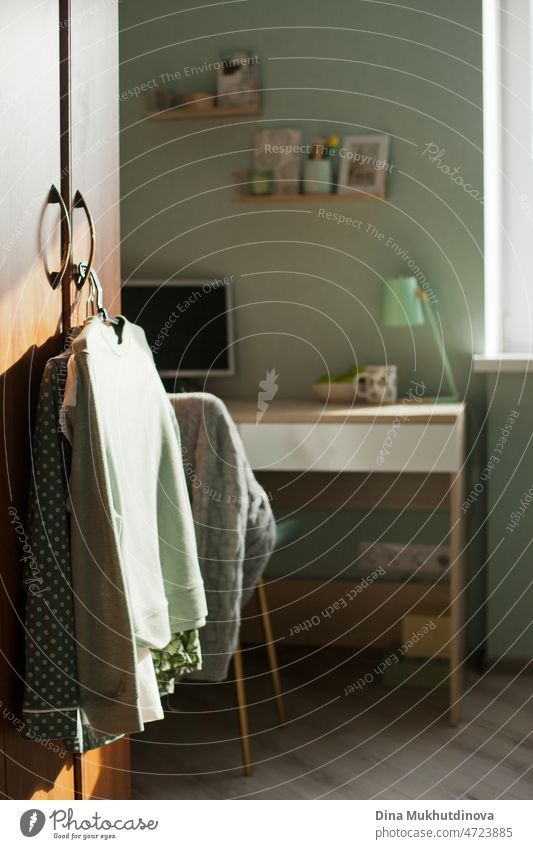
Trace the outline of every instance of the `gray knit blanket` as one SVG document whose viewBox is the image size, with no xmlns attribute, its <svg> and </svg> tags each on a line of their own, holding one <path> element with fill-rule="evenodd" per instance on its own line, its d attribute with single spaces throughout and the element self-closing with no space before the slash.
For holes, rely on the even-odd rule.
<svg viewBox="0 0 533 849">
<path fill-rule="evenodd" d="M 237 430 L 224 403 L 215 396 L 205 393 L 185 393 L 170 396 L 180 428 L 184 467 L 192 506 L 200 565 L 205 587 L 208 610 L 207 624 L 199 631 L 203 660 L 203 669 L 189 677 L 207 681 L 222 681 L 227 677 L 229 664 L 238 640 L 242 608 L 250 598 L 274 548 L 276 532 L 275 521 L 267 495 L 254 477 Z"/>
</svg>

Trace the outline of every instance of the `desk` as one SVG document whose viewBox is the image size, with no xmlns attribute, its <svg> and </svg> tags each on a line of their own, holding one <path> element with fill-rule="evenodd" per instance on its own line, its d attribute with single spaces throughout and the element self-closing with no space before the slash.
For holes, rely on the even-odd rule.
<svg viewBox="0 0 533 849">
<path fill-rule="evenodd" d="M 273 474 L 277 477 L 275 506 L 296 506 L 298 499 L 313 506 L 373 509 L 445 510 L 450 516 L 450 550 L 449 583 L 432 586 L 426 583 L 409 581 L 404 584 L 381 579 L 359 597 L 358 605 L 368 605 L 372 599 L 378 602 L 380 631 L 385 608 L 390 619 L 390 633 L 399 633 L 400 619 L 413 608 L 420 610 L 420 600 L 450 617 L 450 636 L 445 648 L 450 660 L 449 691 L 449 721 L 453 725 L 457 724 L 461 687 L 464 621 L 463 610 L 463 487 L 465 408 L 463 404 L 426 404 L 414 401 L 385 406 L 361 406 L 325 405 L 314 402 L 274 400 L 258 422 L 256 401 L 232 400 L 226 403 L 240 433 L 249 461 L 264 486 Z M 368 623 L 359 630 L 375 645 L 381 645 L 375 627 Z M 306 599 L 318 588 L 304 587 L 305 581 L 291 581 L 300 585 L 301 598 Z M 274 602 L 274 622 L 278 608 L 287 607 L 287 597 Z M 344 582 L 329 582 L 329 599 L 335 583 L 337 597 Z M 303 616 L 316 607 L 316 596 L 311 607 L 303 607 Z M 354 616 L 355 605 L 342 615 Z"/>
</svg>

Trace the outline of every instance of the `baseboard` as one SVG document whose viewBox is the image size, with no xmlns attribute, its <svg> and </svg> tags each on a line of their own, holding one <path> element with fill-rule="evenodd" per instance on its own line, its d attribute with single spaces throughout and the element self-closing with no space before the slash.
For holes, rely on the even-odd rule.
<svg viewBox="0 0 533 849">
<path fill-rule="evenodd" d="M 505 657 L 485 657 L 483 664 L 483 672 L 494 672 L 499 674 L 514 675 L 533 675 L 533 658 L 519 657 L 513 657 L 509 658 Z"/>
</svg>

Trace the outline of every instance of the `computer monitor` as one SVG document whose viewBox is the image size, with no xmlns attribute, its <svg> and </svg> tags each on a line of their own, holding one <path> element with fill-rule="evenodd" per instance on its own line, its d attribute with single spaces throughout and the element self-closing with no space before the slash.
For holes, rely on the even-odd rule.
<svg viewBox="0 0 533 849">
<path fill-rule="evenodd" d="M 232 297 L 232 276 L 202 280 L 184 280 L 180 279 L 158 280 L 128 280 L 122 287 L 122 310 L 127 319 L 141 326 L 145 331 L 148 343 L 153 351 L 156 366 L 162 378 L 230 376 L 234 374 L 234 351 Z"/>
</svg>

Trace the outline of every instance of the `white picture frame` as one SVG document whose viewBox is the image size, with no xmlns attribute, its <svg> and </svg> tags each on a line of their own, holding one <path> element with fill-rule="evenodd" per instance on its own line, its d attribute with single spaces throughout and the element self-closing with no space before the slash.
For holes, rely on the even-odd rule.
<svg viewBox="0 0 533 849">
<path fill-rule="evenodd" d="M 386 196 L 387 173 L 392 169 L 389 161 L 390 137 L 385 134 L 350 135 L 345 138 L 338 152 L 339 163 L 337 194 L 344 194 L 360 193 L 374 197 L 382 198 Z"/>
</svg>

